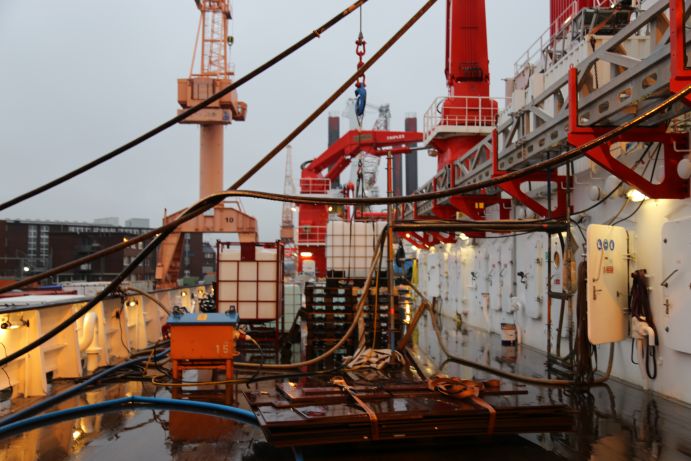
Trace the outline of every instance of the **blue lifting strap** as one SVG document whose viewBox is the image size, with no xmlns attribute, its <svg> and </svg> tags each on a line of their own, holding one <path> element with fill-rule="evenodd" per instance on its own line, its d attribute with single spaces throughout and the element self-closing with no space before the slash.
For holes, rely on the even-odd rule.
<svg viewBox="0 0 691 461">
<path fill-rule="evenodd" d="M 366 89 L 364 85 L 360 85 L 360 86 L 356 88 L 355 93 L 356 99 L 355 106 L 355 110 L 356 116 L 361 117 L 364 115 L 366 105 L 367 93 Z"/>
</svg>

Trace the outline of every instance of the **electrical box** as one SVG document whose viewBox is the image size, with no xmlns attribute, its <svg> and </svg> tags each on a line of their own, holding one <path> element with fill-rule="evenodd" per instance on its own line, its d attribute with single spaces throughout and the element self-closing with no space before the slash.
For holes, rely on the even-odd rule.
<svg viewBox="0 0 691 461">
<path fill-rule="evenodd" d="M 551 282 L 551 288 L 552 292 L 557 293 L 563 292 L 564 276 L 564 270 L 563 266 L 564 262 L 564 257 L 561 245 L 561 241 L 558 234 L 552 234 L 550 238 L 550 253 L 551 275 L 552 279 Z"/>
<path fill-rule="evenodd" d="M 172 360 L 232 360 L 235 356 L 235 332 L 238 322 L 238 316 L 236 312 L 227 313 L 197 313 L 177 315 L 171 315 L 167 321 L 170 328 L 171 348 L 170 355 Z"/>
<path fill-rule="evenodd" d="M 663 291 L 663 304 L 667 325 L 663 333 L 665 345 L 670 348 L 683 353 L 691 354 L 691 335 L 689 335 L 688 328 L 691 322 L 691 217 L 679 220 L 671 221 L 664 224 L 662 230 L 662 273 L 659 278 Z"/>
<path fill-rule="evenodd" d="M 619 226 L 593 225 L 587 227 L 587 288 L 588 334 L 589 341 L 594 345 L 621 341 L 627 337 L 628 301 L 628 235 L 625 228 Z"/>
</svg>

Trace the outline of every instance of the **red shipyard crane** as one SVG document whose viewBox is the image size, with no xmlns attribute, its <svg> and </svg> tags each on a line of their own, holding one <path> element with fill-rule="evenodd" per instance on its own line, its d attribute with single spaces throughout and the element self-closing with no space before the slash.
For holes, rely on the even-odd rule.
<svg viewBox="0 0 691 461">
<path fill-rule="evenodd" d="M 582 145 L 651 108 L 655 97 L 684 89 L 689 79 L 683 51 L 683 0 L 669 1 L 669 19 L 631 21 L 634 2 L 630 0 L 550 0 L 551 26 L 516 63 L 514 78 L 508 81 L 512 93 L 511 112 L 499 113 L 497 99 L 488 97 L 489 81 L 484 0 L 447 0 L 447 18 L 446 73 L 449 95 L 436 100 L 424 116 L 424 137 L 426 146 L 436 150 L 438 171 L 417 193 L 434 192 L 504 176 L 508 173 Z M 484 220 L 486 208 L 498 205 L 500 219 L 508 219 L 512 198 L 540 217 L 561 218 L 568 214 L 567 191 L 571 189 L 571 179 L 556 168 L 548 168 L 477 191 L 404 206 L 402 214 L 406 219 L 427 218 L 455 219 L 461 214 L 473 220 Z M 688 183 L 671 173 L 658 185 L 614 159 L 610 148 L 614 142 L 664 143 L 666 171 L 673 172 L 685 148 L 686 134 L 668 134 L 665 122 L 685 110 L 678 103 L 673 110 L 653 121 L 629 130 L 610 141 L 583 153 L 592 161 L 649 197 L 672 198 L 688 196 Z M 650 24 L 670 34 L 670 63 L 644 64 L 634 52 L 627 60 L 625 42 Z M 567 48 L 586 39 L 591 42 L 589 59 L 562 72 L 555 66 L 565 55 Z M 428 233 L 403 235 L 416 245 L 424 247 L 455 240 L 455 234 L 438 235 Z M 628 73 L 607 88 L 598 79 L 598 68 L 609 69 L 616 75 Z M 536 185 L 545 189 L 545 200 L 540 201 L 525 191 Z M 650 77 L 660 75 L 651 68 L 671 74 L 666 85 Z M 606 43 L 597 35 L 617 37 Z M 633 90 L 635 78 L 646 80 Z M 646 15 L 655 16 L 659 10 L 648 9 Z M 546 72 L 551 69 L 548 88 Z M 588 117 L 597 112 L 599 118 Z"/>
<path fill-rule="evenodd" d="M 230 69 L 228 56 L 232 38 L 229 34 L 228 23 L 232 16 L 229 0 L 194 0 L 200 12 L 199 27 L 189 78 L 178 79 L 178 101 L 183 111 L 201 102 L 231 84 L 233 73 Z M 237 233 L 241 242 L 253 242 L 257 240 L 256 219 L 240 211 L 238 204 L 222 203 L 208 212 L 182 224 L 162 244 L 158 255 L 156 272 L 157 288 L 176 287 L 180 271 L 184 233 L 215 233 L 228 232 Z M 186 119 L 182 123 L 200 125 L 200 199 L 223 190 L 224 127 L 234 121 L 244 121 L 248 105 L 238 100 L 237 95 L 235 90 Z M 164 217 L 164 225 L 175 220 L 182 211 Z M 199 69 L 196 73 L 194 68 L 198 50 L 199 54 Z"/>
</svg>

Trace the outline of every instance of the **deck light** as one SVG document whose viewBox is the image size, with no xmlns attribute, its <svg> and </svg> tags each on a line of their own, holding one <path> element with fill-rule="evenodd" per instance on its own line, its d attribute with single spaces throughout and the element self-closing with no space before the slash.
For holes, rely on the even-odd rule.
<svg viewBox="0 0 691 461">
<path fill-rule="evenodd" d="M 635 202 L 641 202 L 649 198 L 641 192 L 636 189 L 632 188 L 626 194 L 626 196 L 630 201 Z"/>
</svg>

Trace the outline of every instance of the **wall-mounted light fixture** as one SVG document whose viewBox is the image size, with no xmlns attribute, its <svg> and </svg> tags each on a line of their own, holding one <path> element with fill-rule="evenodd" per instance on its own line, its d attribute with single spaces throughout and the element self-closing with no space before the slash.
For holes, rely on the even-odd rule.
<svg viewBox="0 0 691 461">
<path fill-rule="evenodd" d="M 138 301 L 134 298 L 128 298 L 125 303 L 125 307 L 132 308 L 136 307 L 138 305 Z"/>
<path fill-rule="evenodd" d="M 634 188 L 632 188 L 626 192 L 626 197 L 632 202 L 641 202 L 647 199 L 648 199 L 648 197 L 638 190 Z"/>
<path fill-rule="evenodd" d="M 29 321 L 22 318 L 18 321 L 16 322 L 12 322 L 8 316 L 7 318 L 3 320 L 0 324 L 0 329 L 8 329 L 12 330 L 17 329 L 23 326 L 29 327 L 28 326 L 30 325 Z"/>
</svg>

